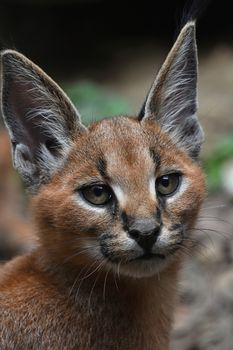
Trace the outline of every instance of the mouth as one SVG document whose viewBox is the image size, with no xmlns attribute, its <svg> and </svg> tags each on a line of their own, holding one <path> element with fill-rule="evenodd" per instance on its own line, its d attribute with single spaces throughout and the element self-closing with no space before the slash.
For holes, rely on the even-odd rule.
<svg viewBox="0 0 233 350">
<path fill-rule="evenodd" d="M 135 260 L 133 261 L 138 260 L 147 260 L 158 259 L 165 260 L 166 256 L 165 258 L 165 255 L 160 254 L 146 253 L 142 255 L 132 260 Z"/>
<path fill-rule="evenodd" d="M 108 258 L 109 262 L 117 267 L 117 271 L 124 275 L 139 278 L 152 276 L 163 270 L 169 263 L 170 259 L 169 259 L 172 254 L 173 256 L 174 251 L 172 252 L 166 252 L 162 253 L 142 252 L 140 256 L 123 259 L 117 258 L 119 259 Z"/>
<path fill-rule="evenodd" d="M 123 275 L 125 275 L 137 278 L 149 277 L 155 275 L 159 272 L 163 270 L 167 264 L 167 255 L 156 253 L 149 252 L 145 252 L 140 255 L 140 256 L 129 259 L 131 260 L 126 261 L 120 265 L 120 270 Z"/>
</svg>

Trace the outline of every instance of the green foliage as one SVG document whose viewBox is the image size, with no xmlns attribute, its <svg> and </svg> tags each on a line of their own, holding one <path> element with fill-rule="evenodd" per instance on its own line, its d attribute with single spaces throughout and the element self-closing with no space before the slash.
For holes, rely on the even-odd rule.
<svg viewBox="0 0 233 350">
<path fill-rule="evenodd" d="M 80 113 L 85 124 L 101 119 L 105 117 L 111 117 L 117 115 L 130 113 L 131 109 L 128 103 L 121 97 L 107 91 L 102 87 L 96 84 L 89 82 L 84 82 L 78 83 L 69 86 L 64 87 L 64 89 L 75 105 Z"/>
<path fill-rule="evenodd" d="M 207 179 L 208 187 L 210 191 L 214 191 L 218 190 L 221 186 L 221 170 L 224 163 L 228 160 L 232 158 L 233 158 L 233 135 L 229 135 L 220 140 L 219 142 L 214 149 L 212 154 L 204 160 L 204 168 L 207 174 Z"/>
</svg>

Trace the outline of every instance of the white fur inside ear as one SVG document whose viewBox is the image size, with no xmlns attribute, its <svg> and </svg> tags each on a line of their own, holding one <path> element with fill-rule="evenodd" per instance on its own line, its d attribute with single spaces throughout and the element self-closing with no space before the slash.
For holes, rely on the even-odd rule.
<svg viewBox="0 0 233 350">
<path fill-rule="evenodd" d="M 29 184 L 30 180 L 34 175 L 37 171 L 36 166 L 32 161 L 31 155 L 29 147 L 23 144 L 17 144 L 13 152 L 13 160 L 14 166 L 23 178 L 24 181 L 28 184 Z"/>
<path fill-rule="evenodd" d="M 42 144 L 39 149 L 37 157 L 41 168 L 45 174 L 51 175 L 55 173 L 57 169 L 61 167 L 67 157 L 68 154 L 70 149 L 68 146 L 60 150 L 60 154 L 59 156 L 55 156 L 54 154 L 50 152 L 44 144 Z"/>
<path fill-rule="evenodd" d="M 86 129 L 80 122 L 79 114 L 67 96 L 52 79 L 47 76 L 42 70 L 21 54 L 15 51 L 7 50 L 2 53 L 2 110 L 5 123 L 9 131 L 13 146 L 13 153 L 14 165 L 21 175 L 27 186 L 32 192 L 36 192 L 41 184 L 46 183 L 62 164 L 71 146 L 76 135 L 81 135 Z"/>
<path fill-rule="evenodd" d="M 192 157 L 196 159 L 199 153 L 204 139 L 204 135 L 196 114 L 197 110 L 197 74 L 198 68 L 197 53 L 195 35 L 195 22 L 189 22 L 182 30 L 178 38 L 166 59 L 158 75 L 153 84 L 148 96 L 145 106 L 144 118 L 148 118 L 156 120 L 165 132 L 167 132 L 175 143 Z"/>
</svg>

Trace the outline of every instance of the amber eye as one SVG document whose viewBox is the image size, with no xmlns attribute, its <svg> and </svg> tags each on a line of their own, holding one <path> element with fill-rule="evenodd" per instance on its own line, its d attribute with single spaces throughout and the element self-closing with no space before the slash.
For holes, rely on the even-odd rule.
<svg viewBox="0 0 233 350">
<path fill-rule="evenodd" d="M 156 189 L 159 194 L 164 196 L 173 194 L 177 189 L 179 185 L 180 181 L 180 174 L 176 173 L 172 173 L 170 174 L 164 175 L 160 177 L 156 180 Z"/>
<path fill-rule="evenodd" d="M 80 191 L 85 199 L 86 200 L 92 204 L 97 205 L 104 205 L 108 203 L 112 198 L 112 192 L 110 188 L 108 186 L 104 185 L 92 185 L 82 188 Z"/>
</svg>

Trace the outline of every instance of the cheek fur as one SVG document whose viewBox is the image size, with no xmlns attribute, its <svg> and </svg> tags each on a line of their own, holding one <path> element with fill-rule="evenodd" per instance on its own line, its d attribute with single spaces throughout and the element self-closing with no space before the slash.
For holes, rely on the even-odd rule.
<svg viewBox="0 0 233 350">
<path fill-rule="evenodd" d="M 61 191 L 55 189 L 51 187 L 36 197 L 33 204 L 35 214 L 35 218 L 40 228 L 40 239 L 48 245 L 54 245 L 54 239 L 58 239 L 68 246 L 72 244 L 73 240 L 77 237 L 87 238 L 90 237 L 96 237 L 102 233 L 104 228 L 105 229 L 111 225 L 111 216 L 107 211 L 101 210 L 91 210 L 88 205 L 80 205 L 79 201 L 77 201 L 75 195 L 68 195 Z M 51 231 L 56 232 L 56 236 L 51 237 Z"/>
</svg>

